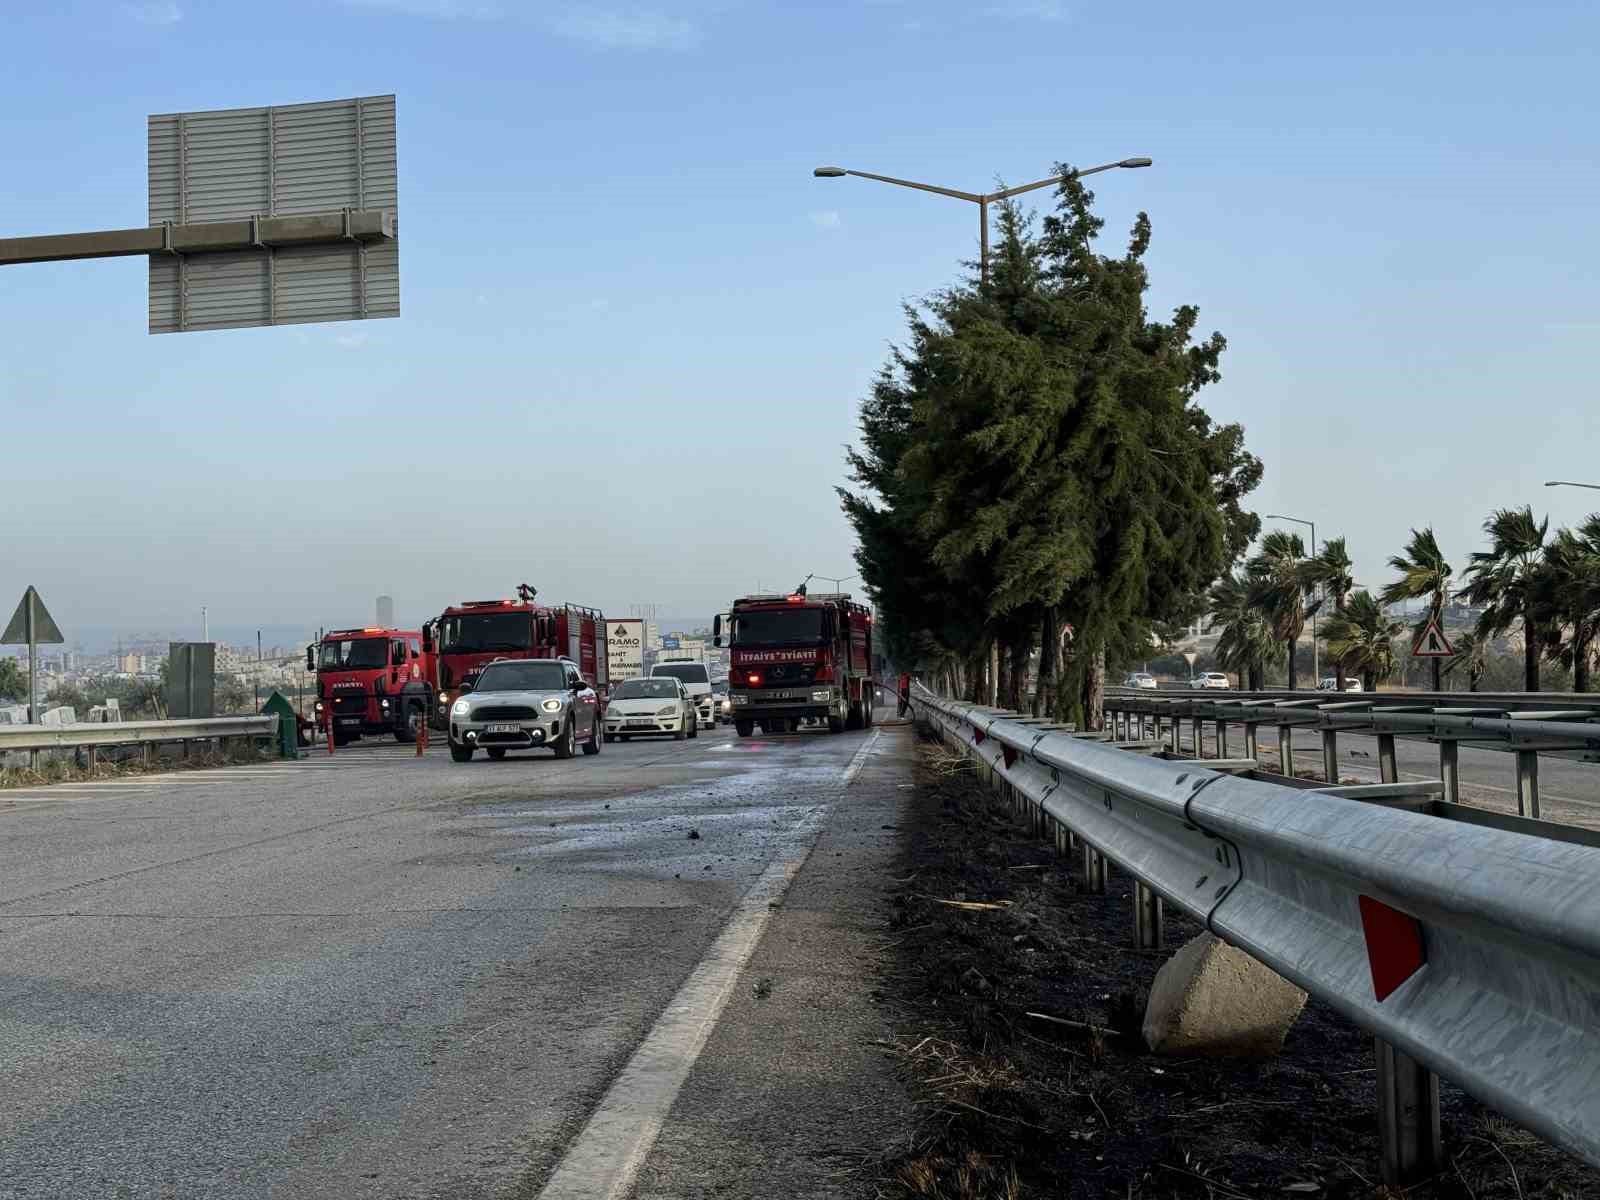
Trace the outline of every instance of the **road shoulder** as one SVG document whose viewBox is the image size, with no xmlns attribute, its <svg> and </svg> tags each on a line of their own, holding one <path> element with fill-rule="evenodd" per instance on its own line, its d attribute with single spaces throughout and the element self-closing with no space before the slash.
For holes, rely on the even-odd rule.
<svg viewBox="0 0 1600 1200">
<path fill-rule="evenodd" d="M 887 726 L 823 829 L 813 851 L 773 915 L 709 1041 L 680 1093 L 641 1171 L 634 1194 L 641 1200 L 717 1195 L 736 1196 L 851 1197 L 873 1194 L 880 1163 L 904 1151 L 916 1128 L 916 1111 L 883 1046 L 891 1036 L 891 1014 L 881 1009 L 878 982 L 887 951 L 886 895 L 899 849 L 896 829 L 909 802 L 915 738 L 908 726 Z"/>
</svg>

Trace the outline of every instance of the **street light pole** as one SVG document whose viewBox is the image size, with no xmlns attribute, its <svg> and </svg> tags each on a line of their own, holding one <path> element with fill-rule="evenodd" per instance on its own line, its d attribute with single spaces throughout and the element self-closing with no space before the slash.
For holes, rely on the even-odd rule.
<svg viewBox="0 0 1600 1200">
<path fill-rule="evenodd" d="M 1313 644 L 1313 690 L 1320 686 L 1321 679 L 1319 661 L 1317 614 L 1313 611 L 1312 616 Z M 1308 520 L 1276 514 L 1268 514 L 1267 519 L 1278 520 L 1301 524 L 1309 527 L 1311 536 L 1311 558 L 1317 555 L 1317 542 L 1314 522 Z"/>
<path fill-rule="evenodd" d="M 1565 481 L 1548 481 L 1543 485 L 1547 487 L 1566 486 L 1596 490 L 1600 490 L 1600 484 Z"/>
<path fill-rule="evenodd" d="M 1153 164 L 1149 157 L 1136 157 L 1070 172 L 1016 187 L 988 193 L 973 193 L 867 172 L 851 170 L 835 166 L 814 167 L 813 176 L 821 178 L 852 176 L 938 194 L 975 203 L 979 206 L 980 224 L 980 281 L 986 286 L 988 279 L 989 228 L 987 212 L 989 204 L 1059 183 L 1068 178 L 1079 178 L 1112 169 L 1128 169 L 1148 167 Z"/>
</svg>

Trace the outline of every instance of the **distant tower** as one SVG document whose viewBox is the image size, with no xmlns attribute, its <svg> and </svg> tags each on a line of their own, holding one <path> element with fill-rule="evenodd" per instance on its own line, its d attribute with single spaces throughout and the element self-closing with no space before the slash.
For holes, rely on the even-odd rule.
<svg viewBox="0 0 1600 1200">
<path fill-rule="evenodd" d="M 379 595 L 376 602 L 376 611 L 377 625 L 382 628 L 392 628 L 394 624 L 394 603 L 393 598 L 387 595 Z"/>
</svg>

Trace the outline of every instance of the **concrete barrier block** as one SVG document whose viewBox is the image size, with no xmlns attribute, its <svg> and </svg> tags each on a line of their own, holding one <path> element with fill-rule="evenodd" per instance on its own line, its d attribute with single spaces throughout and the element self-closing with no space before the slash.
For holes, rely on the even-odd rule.
<svg viewBox="0 0 1600 1200">
<path fill-rule="evenodd" d="M 1279 1052 L 1287 1033 L 1305 1005 L 1307 993 L 1240 950 L 1225 943 L 1209 932 L 1187 941 L 1159 971 L 1151 990 L 1143 1026 L 1144 1039 L 1151 1050 L 1159 1054 L 1270 1057 Z"/>
</svg>

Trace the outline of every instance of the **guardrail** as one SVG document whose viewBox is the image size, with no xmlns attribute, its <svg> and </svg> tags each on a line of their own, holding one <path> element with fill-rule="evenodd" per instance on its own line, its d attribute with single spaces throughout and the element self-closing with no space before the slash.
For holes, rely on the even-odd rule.
<svg viewBox="0 0 1600 1200">
<path fill-rule="evenodd" d="M 1104 708 L 1116 729 L 1168 738 L 1174 751 L 1181 750 L 1183 720 L 1192 722 L 1191 746 L 1199 758 L 1204 723 L 1214 722 L 1218 757 L 1227 757 L 1228 726 L 1243 725 L 1246 757 L 1256 759 L 1258 726 L 1267 725 L 1277 729 L 1280 774 L 1293 775 L 1293 735 L 1296 728 L 1309 727 L 1320 732 L 1325 776 L 1331 783 L 1338 779 L 1337 750 L 1339 732 L 1372 734 L 1377 737 L 1380 776 L 1386 783 L 1398 780 L 1394 741 L 1398 737 L 1437 742 L 1445 800 L 1453 803 L 1459 800 L 1459 747 L 1463 744 L 1515 753 L 1519 813 L 1539 817 L 1538 755 L 1542 753 L 1600 762 L 1600 698 L 1592 695 L 1419 693 L 1415 694 L 1196 691 L 1182 697 L 1121 688 L 1107 695 Z"/>
<path fill-rule="evenodd" d="M 1110 732 L 1089 735 L 1006 711 L 940 699 L 918 686 L 913 701 L 946 737 L 986 766 L 992 780 L 1065 852 L 1081 848 L 1087 886 L 1103 891 L 1107 859 L 1135 878 L 1135 940 L 1148 947 L 1162 940 L 1162 902 L 1172 903 L 1376 1036 L 1380 1134 L 1386 1182 L 1413 1183 L 1442 1167 L 1436 1074 L 1450 1079 L 1491 1108 L 1600 1166 L 1600 845 L 1584 832 L 1505 816 L 1486 822 L 1439 820 L 1429 796 L 1393 796 L 1415 786 L 1311 790 L 1234 775 L 1255 763 L 1178 761 L 1162 758 L 1163 745 Z"/>
<path fill-rule="evenodd" d="M 77 723 L 54 726 L 34 725 L 0 725 L 0 753 L 11 751 L 37 751 L 86 748 L 92 765 L 96 749 L 113 746 L 143 745 L 148 755 L 157 744 L 248 737 L 277 737 L 278 716 L 271 714 L 246 717 L 137 721 L 110 723 Z"/>
</svg>

